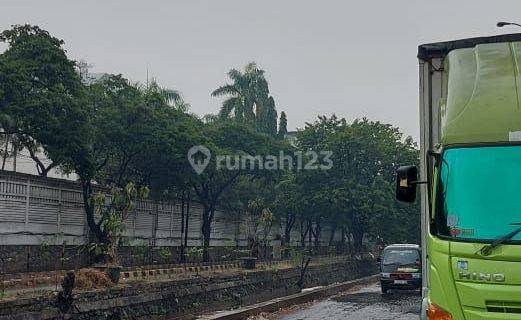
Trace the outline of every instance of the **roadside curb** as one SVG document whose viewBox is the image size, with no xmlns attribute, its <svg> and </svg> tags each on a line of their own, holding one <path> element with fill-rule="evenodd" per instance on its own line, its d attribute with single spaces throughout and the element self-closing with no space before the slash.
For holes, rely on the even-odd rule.
<svg viewBox="0 0 521 320">
<path fill-rule="evenodd" d="M 298 304 L 302 304 L 311 301 L 331 296 L 356 286 L 354 285 L 366 284 L 378 279 L 378 274 L 341 283 L 331 285 L 311 291 L 291 295 L 248 306 L 234 310 L 220 312 L 216 314 L 208 316 L 202 316 L 197 319 L 202 320 L 235 320 L 246 319 L 247 317 L 257 315 L 261 313 L 268 312 L 268 313 L 275 312 L 282 308 L 286 308 Z"/>
<path fill-rule="evenodd" d="M 124 267 L 121 271 L 120 283 L 126 283 L 144 281 L 157 281 L 173 279 L 178 275 L 190 273 L 196 275 L 203 272 L 228 272 L 232 271 L 243 270 L 242 264 L 238 261 L 224 262 L 211 265 L 204 265 L 193 263 L 183 264 L 149 265 L 130 267 Z M 76 270 L 48 270 L 50 271 L 24 272 L 9 274 L 0 274 L 0 287 L 9 290 L 24 289 L 37 289 L 48 286 L 59 286 L 67 272 Z M 292 261 L 288 259 L 283 260 L 269 261 L 263 261 L 257 262 L 257 270 L 261 270 L 262 268 L 279 267 L 286 265 L 291 265 Z M 319 262 L 333 263 L 347 259 L 347 255 L 343 255 L 332 258 L 326 256 L 314 258 Z"/>
</svg>

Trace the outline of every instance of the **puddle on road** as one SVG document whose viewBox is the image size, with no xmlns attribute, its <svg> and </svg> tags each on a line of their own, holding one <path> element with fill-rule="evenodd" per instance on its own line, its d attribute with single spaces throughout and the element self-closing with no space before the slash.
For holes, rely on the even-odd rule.
<svg viewBox="0 0 521 320">
<path fill-rule="evenodd" d="M 380 292 L 362 292 L 339 296 L 333 298 L 330 300 L 340 303 L 354 304 L 363 307 L 371 305 L 378 307 L 382 306 L 387 310 L 391 312 L 420 314 L 420 306 L 418 302 L 421 296 L 419 292 L 396 291 L 389 294 L 382 295 Z"/>
<path fill-rule="evenodd" d="M 399 291 L 395 291 L 389 294 L 383 295 L 379 292 L 380 288 L 376 285 L 372 285 L 353 292 L 336 296 L 324 301 L 316 303 L 308 307 L 279 315 L 275 317 L 267 317 L 263 319 L 296 320 L 317 320 L 321 319 L 336 320 L 344 319 L 357 320 L 366 320 L 370 319 L 383 320 L 407 320 L 412 319 L 417 320 L 420 310 L 420 302 L 421 298 L 419 292 Z"/>
</svg>

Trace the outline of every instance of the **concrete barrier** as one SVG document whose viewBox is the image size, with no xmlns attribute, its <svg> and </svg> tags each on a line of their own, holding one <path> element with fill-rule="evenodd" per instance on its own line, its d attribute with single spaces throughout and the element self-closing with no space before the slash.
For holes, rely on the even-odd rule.
<svg viewBox="0 0 521 320">
<path fill-rule="evenodd" d="M 224 272 L 234 270 L 242 269 L 242 265 L 238 262 L 234 261 L 233 262 L 207 266 L 194 264 L 182 265 L 169 265 L 147 266 L 139 268 L 124 268 L 121 274 L 120 283 L 126 283 L 140 281 L 163 280 L 171 279 L 178 275 L 186 273 L 217 272 Z M 18 289 L 37 288 L 45 286 L 59 286 L 63 278 L 69 270 L 56 270 L 58 271 L 37 272 L 33 272 L 3 275 L 3 279 L 0 283 L 3 288 L 8 289 Z M 286 265 L 289 269 L 292 265 L 292 260 L 280 260 L 278 261 L 262 261 L 257 263 L 257 269 L 262 269 L 272 267 L 280 267 Z M 311 264 L 318 264 L 326 262 L 331 263 L 345 261 L 348 256 L 340 256 L 336 257 L 314 257 Z"/>
</svg>

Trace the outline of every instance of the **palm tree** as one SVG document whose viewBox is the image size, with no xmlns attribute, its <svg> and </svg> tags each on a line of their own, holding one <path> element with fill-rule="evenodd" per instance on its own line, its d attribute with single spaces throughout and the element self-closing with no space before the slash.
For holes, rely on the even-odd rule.
<svg viewBox="0 0 521 320">
<path fill-rule="evenodd" d="M 254 61 L 245 66 L 244 73 L 236 69 L 229 70 L 228 75 L 232 82 L 231 84 L 226 84 L 218 88 L 212 92 L 212 96 L 229 96 L 224 102 L 218 115 L 222 118 L 229 118 L 233 113 L 235 120 L 254 123 L 258 114 L 262 113 L 263 104 L 266 100 L 269 93 L 267 81 L 264 77 L 264 71 L 258 68 Z"/>
<path fill-rule="evenodd" d="M 149 105 L 153 105 L 157 104 L 164 105 L 168 105 L 183 112 L 189 112 L 190 104 L 184 101 L 179 91 L 162 87 L 153 79 L 152 79 L 150 83 L 145 87 L 138 85 L 138 89 L 143 93 L 145 100 Z"/>
</svg>

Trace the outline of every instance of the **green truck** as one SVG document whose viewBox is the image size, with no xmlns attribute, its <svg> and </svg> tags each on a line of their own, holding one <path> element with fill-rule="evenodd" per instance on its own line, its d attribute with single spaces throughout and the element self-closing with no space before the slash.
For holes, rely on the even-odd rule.
<svg viewBox="0 0 521 320">
<path fill-rule="evenodd" d="M 422 214 L 422 245 L 423 297 L 421 319 L 467 319 L 521 319 L 521 33 L 420 45 L 418 53 L 420 77 L 420 167 L 410 166 L 400 167 L 397 172 L 396 195 L 399 201 L 414 202 L 419 188 Z"/>
</svg>

